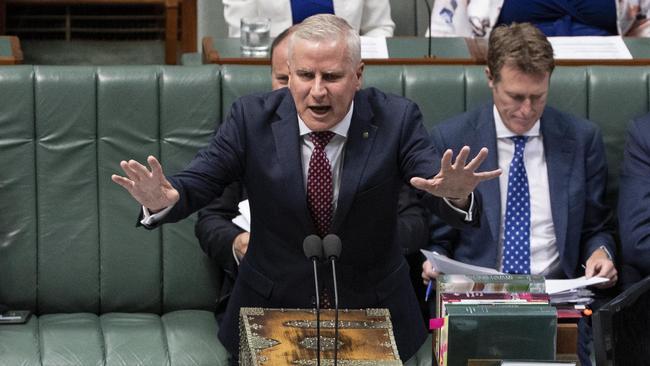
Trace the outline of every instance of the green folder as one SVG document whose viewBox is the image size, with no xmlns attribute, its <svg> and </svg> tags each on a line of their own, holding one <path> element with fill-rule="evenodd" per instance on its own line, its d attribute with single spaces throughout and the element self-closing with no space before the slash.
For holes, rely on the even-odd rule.
<svg viewBox="0 0 650 366">
<path fill-rule="evenodd" d="M 445 324 L 441 332 L 439 355 L 442 359 L 442 365 L 453 366 L 466 366 L 468 359 L 517 359 L 550 360 L 555 359 L 557 318 L 556 309 L 548 304 L 537 305 L 499 304 L 479 304 L 475 305 L 447 304 L 446 311 Z"/>
</svg>

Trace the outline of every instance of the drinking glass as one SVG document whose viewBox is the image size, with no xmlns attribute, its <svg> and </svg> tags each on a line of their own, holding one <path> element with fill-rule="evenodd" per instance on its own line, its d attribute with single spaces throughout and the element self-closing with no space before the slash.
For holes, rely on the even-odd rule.
<svg viewBox="0 0 650 366">
<path fill-rule="evenodd" d="M 260 57 L 267 56 L 271 42 L 270 35 L 270 29 L 271 23 L 269 18 L 263 17 L 247 17 L 241 19 L 241 34 L 240 38 L 242 54 L 246 56 L 255 56 Z"/>
</svg>

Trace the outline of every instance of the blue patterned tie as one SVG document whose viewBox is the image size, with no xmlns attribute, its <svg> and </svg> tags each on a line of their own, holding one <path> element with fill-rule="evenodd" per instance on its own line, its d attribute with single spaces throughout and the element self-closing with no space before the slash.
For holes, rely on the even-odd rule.
<svg viewBox="0 0 650 366">
<path fill-rule="evenodd" d="M 510 166 L 509 171 L 504 233 L 503 264 L 503 271 L 507 273 L 516 274 L 530 274 L 530 201 L 528 180 L 524 163 L 524 150 L 528 137 L 526 136 L 516 136 L 511 138 L 515 144 L 515 151 Z"/>
</svg>

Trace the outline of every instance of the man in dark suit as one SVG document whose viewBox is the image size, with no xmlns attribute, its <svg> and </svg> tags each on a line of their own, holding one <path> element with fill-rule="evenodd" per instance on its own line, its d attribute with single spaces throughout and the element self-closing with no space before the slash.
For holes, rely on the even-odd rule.
<svg viewBox="0 0 650 366">
<path fill-rule="evenodd" d="M 246 96 L 234 103 L 231 113 L 207 148 L 198 153 L 185 170 L 166 178 L 158 161 L 152 155 L 147 159 L 151 170 L 134 160 L 119 163 L 127 177 L 113 175 L 111 179 L 126 189 L 143 207 L 142 225 L 153 227 L 162 223 L 178 221 L 206 205 L 231 182 L 241 180 L 247 190 L 252 213 L 250 242 L 220 327 L 219 338 L 235 359 L 239 353 L 238 316 L 240 307 L 310 308 L 313 291 L 311 262 L 304 257 L 302 243 L 307 235 L 336 233 L 344 244 L 337 267 L 340 303 L 343 308 L 389 308 L 401 359 L 408 360 L 424 341 L 426 334 L 401 248 L 396 241 L 397 199 L 401 185 L 408 182 L 425 191 L 421 200 L 433 212 L 459 228 L 478 225 L 477 214 L 481 197 L 473 192 L 479 182 L 499 176 L 500 171 L 475 172 L 487 155 L 487 149 L 482 149 L 468 164 L 469 148 L 462 148 L 453 163 L 450 149 L 440 156 L 431 144 L 416 105 L 407 99 L 385 94 L 375 89 L 361 89 L 363 66 L 360 57 L 359 36 L 345 21 L 335 16 L 323 14 L 308 18 L 293 31 L 289 45 L 289 87 L 269 93 Z M 333 288 L 331 280 L 325 276 L 323 287 Z"/>
<path fill-rule="evenodd" d="M 627 287 L 650 274 L 650 138 L 650 113 L 640 118 L 633 120 L 628 127 L 627 139 L 625 147 L 619 190 L 618 214 L 621 242 L 622 264 L 622 286 Z"/>
<path fill-rule="evenodd" d="M 545 36 L 534 25 L 523 23 L 499 27 L 492 32 L 489 41 L 486 73 L 493 101 L 442 123 L 432 130 L 432 138 L 437 149 L 454 149 L 466 145 L 471 148 L 486 146 L 494 152 L 483 164 L 483 169 L 502 169 L 504 173 L 499 180 L 493 180 L 478 186 L 484 201 L 480 229 L 457 230 L 433 218 L 430 249 L 465 263 L 497 269 L 507 273 L 541 274 L 549 278 L 567 278 L 601 276 L 611 279 L 600 287 L 612 287 L 618 279 L 612 256 L 615 252 L 611 211 L 604 203 L 607 173 L 604 145 L 600 131 L 594 124 L 546 106 L 550 77 L 554 67 L 553 50 Z M 439 275 L 427 260 L 423 265 L 422 277 L 426 282 Z"/>
<path fill-rule="evenodd" d="M 222 195 L 198 212 L 198 218 L 195 228 L 195 233 L 204 252 L 218 263 L 224 275 L 217 301 L 216 313 L 219 318 L 224 312 L 236 278 L 239 264 L 247 250 L 250 237 L 249 231 L 233 223 L 233 219 L 241 215 L 238 205 L 249 197 L 239 181 L 227 186 Z M 425 290 L 420 279 L 420 265 L 424 257 L 420 251 L 428 242 L 429 235 L 428 231 L 429 213 L 421 203 L 417 191 L 408 184 L 404 184 L 400 192 L 398 203 L 398 238 L 411 269 L 412 283 L 425 314 L 426 306 L 422 298 Z M 293 28 L 288 28 L 276 37 L 271 46 L 271 84 L 273 91 L 288 86 L 288 37 Z"/>
</svg>

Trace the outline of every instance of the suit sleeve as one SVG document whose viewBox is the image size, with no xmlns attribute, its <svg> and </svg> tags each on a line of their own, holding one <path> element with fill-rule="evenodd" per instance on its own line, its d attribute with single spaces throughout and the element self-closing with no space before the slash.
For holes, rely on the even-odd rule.
<svg viewBox="0 0 650 366">
<path fill-rule="evenodd" d="M 429 222 L 429 241 L 428 250 L 433 251 L 451 258 L 453 258 L 455 245 L 457 244 L 460 236 L 459 229 L 453 227 L 437 216 L 431 215 Z M 437 151 L 444 151 L 446 148 L 441 134 L 438 128 L 434 127 L 431 131 L 431 141 Z M 475 218 L 479 215 L 481 211 L 474 212 Z"/>
<path fill-rule="evenodd" d="M 612 212 L 605 202 L 605 194 L 607 179 L 607 164 L 605 156 L 605 150 L 602 136 L 599 130 L 595 130 L 588 144 L 588 150 L 585 155 L 586 162 L 585 203 L 585 215 L 581 235 L 581 261 L 586 261 L 596 249 L 604 245 L 613 256 L 616 252 L 615 243 L 613 237 L 613 221 Z"/>
<path fill-rule="evenodd" d="M 232 244 L 236 236 L 245 231 L 232 223 L 232 219 L 239 215 L 238 203 L 245 198 L 242 185 L 238 182 L 234 182 L 225 189 L 221 197 L 217 198 L 198 213 L 198 218 L 195 228 L 195 234 L 198 239 L 202 249 L 209 257 L 213 259 L 233 278 L 236 272 L 237 266 L 232 253 Z"/>
<path fill-rule="evenodd" d="M 197 154 L 184 170 L 168 178 L 173 187 L 178 191 L 180 196 L 179 200 L 172 209 L 156 226 L 166 223 L 178 221 L 201 209 L 210 203 L 217 197 L 221 196 L 224 190 L 230 183 L 241 180 L 244 172 L 244 165 L 246 145 L 244 113 L 242 101 L 238 101 L 232 106 L 230 115 L 218 130 L 208 146 L 197 153 Z"/>
<path fill-rule="evenodd" d="M 419 252 L 420 249 L 425 248 L 428 240 L 428 218 L 430 215 L 427 209 L 422 205 L 421 200 L 416 190 L 408 185 L 404 185 L 401 189 L 398 201 L 398 237 L 406 255 Z"/>
<path fill-rule="evenodd" d="M 413 177 L 432 178 L 440 169 L 440 162 L 442 154 L 432 142 L 422 122 L 422 114 L 415 103 L 409 102 L 405 109 L 404 120 L 402 125 L 400 157 L 402 174 L 407 183 Z M 477 227 L 480 223 L 481 201 L 479 192 L 474 191 L 474 205 L 472 215 L 472 221 L 465 221 L 465 215 L 454 210 L 441 198 L 422 191 L 417 191 L 421 196 L 422 203 L 432 214 L 436 215 L 453 227 L 460 228 Z"/>
<path fill-rule="evenodd" d="M 650 137 L 648 130 L 650 126 L 650 117 L 644 119 L 632 121 L 628 130 L 620 181 L 618 211 L 623 261 L 643 270 L 644 272 L 649 273 L 648 267 L 650 263 Z"/>
</svg>

